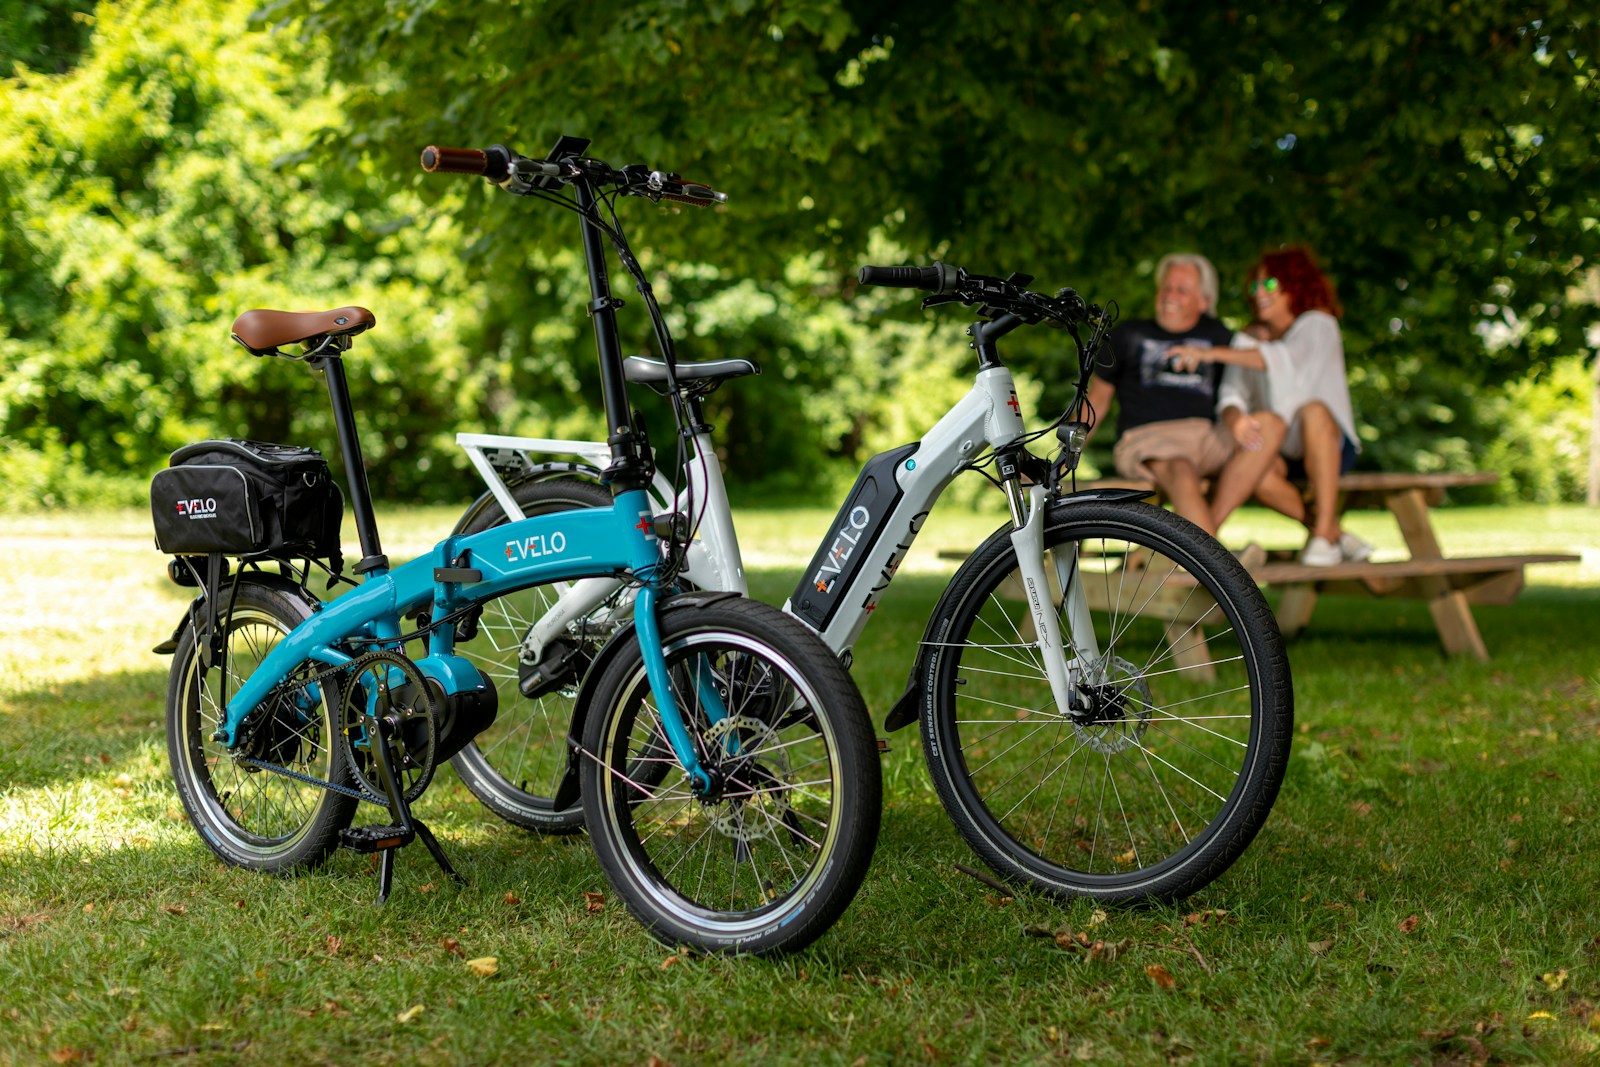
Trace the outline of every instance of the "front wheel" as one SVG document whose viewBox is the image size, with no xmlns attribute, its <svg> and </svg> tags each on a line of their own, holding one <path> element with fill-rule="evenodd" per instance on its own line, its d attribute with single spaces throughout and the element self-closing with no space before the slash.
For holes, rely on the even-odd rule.
<svg viewBox="0 0 1600 1067">
<path fill-rule="evenodd" d="M 746 600 L 726 599 L 662 611 L 662 642 L 675 699 L 712 789 L 698 794 L 670 749 L 637 642 L 611 660 L 598 681 L 584 731 L 581 796 L 596 855 L 614 889 L 635 917 L 663 942 L 709 952 L 768 954 L 796 950 L 817 938 L 843 913 L 863 879 L 877 839 L 882 775 L 866 709 L 852 680 L 814 634 L 771 607 Z"/>
<path fill-rule="evenodd" d="M 1238 858 L 1265 822 L 1283 778 L 1292 736 L 1292 685 L 1287 657 L 1270 608 L 1248 573 L 1221 545 L 1178 515 L 1144 504 L 1057 503 L 1044 519 L 1045 568 L 1075 682 L 1071 708 L 1058 708 L 1047 680 L 1008 530 L 997 533 L 963 566 L 934 612 L 917 677 L 927 680 L 922 723 L 925 756 L 941 799 L 959 832 L 989 865 L 1011 881 L 1063 897 L 1085 895 L 1120 903 L 1181 898 L 1210 883 Z"/>
</svg>

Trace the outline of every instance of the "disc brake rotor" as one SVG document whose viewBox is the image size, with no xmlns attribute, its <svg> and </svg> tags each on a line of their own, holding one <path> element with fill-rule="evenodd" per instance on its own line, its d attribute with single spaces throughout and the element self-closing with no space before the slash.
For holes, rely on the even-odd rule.
<svg viewBox="0 0 1600 1067">
<path fill-rule="evenodd" d="M 1115 755 L 1138 745 L 1148 727 L 1153 710 L 1152 695 L 1148 680 L 1138 668 L 1124 658 L 1113 656 L 1103 662 L 1095 674 L 1104 680 L 1086 688 L 1093 709 L 1085 716 L 1072 718 L 1075 733 L 1084 747 L 1108 755 Z"/>
<path fill-rule="evenodd" d="M 748 716 L 728 716 L 712 726 L 702 736 L 715 754 L 724 783 L 721 799 L 707 810 L 708 820 L 717 831 L 737 842 L 744 843 L 773 835 L 779 827 L 790 825 L 789 806 L 786 797 L 789 766 L 786 751 L 777 747 L 778 735 L 769 724 Z"/>
</svg>

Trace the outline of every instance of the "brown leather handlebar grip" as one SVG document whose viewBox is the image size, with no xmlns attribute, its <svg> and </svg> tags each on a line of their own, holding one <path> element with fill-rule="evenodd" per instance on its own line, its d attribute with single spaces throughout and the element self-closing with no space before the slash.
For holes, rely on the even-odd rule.
<svg viewBox="0 0 1600 1067">
<path fill-rule="evenodd" d="M 451 173 L 483 176 L 488 165 L 488 154 L 482 150 L 429 146 L 421 152 L 421 168 L 430 173 Z"/>
</svg>

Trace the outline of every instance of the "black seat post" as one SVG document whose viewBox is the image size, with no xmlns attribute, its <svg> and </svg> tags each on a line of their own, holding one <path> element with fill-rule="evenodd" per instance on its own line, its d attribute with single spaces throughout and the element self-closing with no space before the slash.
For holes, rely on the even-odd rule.
<svg viewBox="0 0 1600 1067">
<path fill-rule="evenodd" d="M 359 575 L 387 565 L 387 560 L 382 551 L 377 528 L 353 410 L 341 356 L 338 352 L 330 352 L 309 361 L 325 375 L 336 430 L 351 497 L 351 505 L 363 557 L 354 569 Z"/>
<path fill-rule="evenodd" d="M 609 444 L 613 459 L 604 476 L 614 494 L 647 486 L 653 477 L 648 463 L 641 455 L 627 394 L 615 310 L 622 303 L 614 299 L 610 291 L 605 249 L 601 231 L 585 217 L 580 221 L 592 299 L 588 307 L 595 329 Z M 585 215 L 595 211 L 597 199 L 588 179 L 578 179 L 574 184 L 578 203 Z"/>
</svg>

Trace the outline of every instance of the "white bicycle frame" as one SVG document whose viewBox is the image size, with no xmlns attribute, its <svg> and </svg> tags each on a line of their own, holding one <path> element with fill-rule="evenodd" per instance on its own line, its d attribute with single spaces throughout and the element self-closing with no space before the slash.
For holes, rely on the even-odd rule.
<svg viewBox="0 0 1600 1067">
<path fill-rule="evenodd" d="M 795 595 L 783 607 L 818 632 L 830 649 L 842 656 L 850 652 L 939 496 L 972 459 L 987 449 L 1003 450 L 1016 445 L 1026 432 L 1011 373 L 996 365 L 979 371 L 973 389 L 945 414 L 917 444 L 874 458 L 840 512 L 832 538 L 818 553 Z M 1059 707 L 1071 707 L 1075 671 L 1099 661 L 1098 648 L 1075 560 L 1057 557 L 1054 575 L 1046 572 L 1041 531 L 1047 502 L 1045 488 L 1036 485 L 1025 498 L 1014 482 L 1007 482 L 1014 527 L 1011 534 L 1045 672 Z M 688 516 L 697 535 L 687 549 L 685 575 L 702 589 L 748 593 L 720 465 L 706 433 L 693 437 L 694 454 L 688 465 L 688 486 L 679 494 L 658 471 L 651 494 L 664 511 L 686 513 L 691 501 L 696 514 Z M 457 439 L 510 520 L 524 516 L 488 453 L 511 451 L 532 467 L 534 454 L 578 456 L 594 471 L 611 459 L 605 443 L 458 433 Z M 580 619 L 605 622 L 595 612 L 622 587 L 617 579 L 591 578 L 572 584 L 528 632 L 520 654 L 527 662 L 538 662 L 546 644 Z M 1073 653 L 1064 652 L 1051 587 L 1066 592 Z M 893 487 L 874 486 L 865 502 L 856 504 L 870 475 L 888 476 L 879 462 L 894 456 Z M 827 606 L 808 604 L 811 586 Z"/>
</svg>

